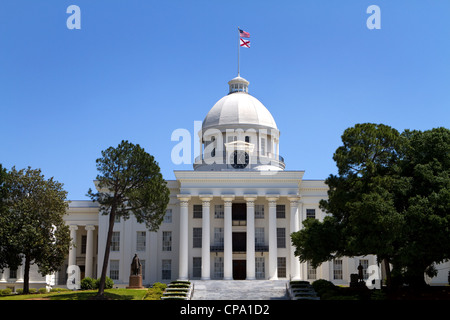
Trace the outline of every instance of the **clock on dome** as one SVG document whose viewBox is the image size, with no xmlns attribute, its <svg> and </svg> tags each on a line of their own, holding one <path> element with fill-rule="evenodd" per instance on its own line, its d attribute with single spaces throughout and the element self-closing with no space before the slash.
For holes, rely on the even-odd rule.
<svg viewBox="0 0 450 320">
<path fill-rule="evenodd" d="M 247 152 L 241 151 L 234 151 L 231 157 L 231 164 L 233 168 L 238 169 L 244 169 L 249 163 L 249 156 Z"/>
</svg>

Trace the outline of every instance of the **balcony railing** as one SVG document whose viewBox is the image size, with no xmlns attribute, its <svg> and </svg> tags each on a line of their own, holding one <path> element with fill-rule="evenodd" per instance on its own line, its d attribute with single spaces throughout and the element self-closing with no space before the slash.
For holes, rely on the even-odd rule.
<svg viewBox="0 0 450 320">
<path fill-rule="evenodd" d="M 269 246 L 264 244 L 255 244 L 255 252 L 268 252 L 269 250 Z M 210 245 L 210 251 L 213 252 L 223 252 L 224 250 L 224 246 L 225 245 L 221 244 Z"/>
<path fill-rule="evenodd" d="M 245 226 L 247 225 L 247 221 L 245 220 L 232 220 L 232 226 Z"/>
<path fill-rule="evenodd" d="M 251 154 L 251 163 L 256 164 L 280 164 L 284 168 L 285 164 L 284 159 L 281 155 L 277 155 L 271 152 L 267 152 L 263 155 L 258 153 Z M 223 156 L 219 158 L 219 156 L 216 152 L 215 157 L 213 157 L 209 154 L 205 156 L 204 154 L 197 156 L 194 161 L 194 165 L 211 164 L 216 163 L 216 162 L 221 164 L 225 163 L 227 164 L 231 164 L 230 159 L 227 158 L 227 152 L 223 150 Z"/>
</svg>

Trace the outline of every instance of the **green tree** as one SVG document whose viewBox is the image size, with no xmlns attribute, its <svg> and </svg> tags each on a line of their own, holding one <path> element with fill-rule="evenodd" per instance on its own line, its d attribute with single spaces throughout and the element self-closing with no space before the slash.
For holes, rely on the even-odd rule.
<svg viewBox="0 0 450 320">
<path fill-rule="evenodd" d="M 102 157 L 96 160 L 97 171 L 101 174 L 97 175 L 97 192 L 88 191 L 88 196 L 94 201 L 99 203 L 102 214 L 109 215 L 109 226 L 101 277 L 99 285 L 98 296 L 102 297 L 104 293 L 107 266 L 109 261 L 111 241 L 115 217 L 119 216 L 127 220 L 132 213 L 139 223 L 144 223 L 150 231 L 157 231 L 164 217 L 170 194 L 162 175 L 158 164 L 153 157 L 142 148 L 127 141 L 122 141 L 116 148 L 110 147 L 102 152 Z"/>
<path fill-rule="evenodd" d="M 449 130 L 442 128 L 424 132 L 417 131 L 400 133 L 396 130 L 385 125 L 367 124 L 358 124 L 344 131 L 342 138 L 343 145 L 337 149 L 333 158 L 338 166 L 338 175 L 330 175 L 325 182 L 329 186 L 328 199 L 320 202 L 321 208 L 329 214 L 323 221 L 304 221 L 305 228 L 297 233 L 292 234 L 292 241 L 296 248 L 296 255 L 303 261 L 311 261 L 314 266 L 335 257 L 375 254 L 379 261 L 384 261 L 387 273 L 388 286 L 391 282 L 389 263 L 393 265 L 393 274 L 400 276 L 411 284 L 419 285 L 424 283 L 423 272 L 433 275 L 433 264 L 448 258 L 450 241 L 449 222 L 450 181 L 449 162 L 450 143 Z"/>
<path fill-rule="evenodd" d="M 29 168 L 17 171 L 14 166 L 4 180 L 3 202 L 7 206 L 0 218 L 0 239 L 1 243 L 0 268 L 8 267 L 14 269 L 21 265 L 24 259 L 24 276 L 23 293 L 29 293 L 29 270 L 32 263 L 36 264 L 40 273 L 44 275 L 57 271 L 64 262 L 69 250 L 71 242 L 69 230 L 63 219 L 68 205 L 66 201 L 67 192 L 63 189 L 63 185 L 52 178 L 46 180 L 39 169 L 33 169 Z"/>
<path fill-rule="evenodd" d="M 394 266 L 398 266 L 394 273 L 403 276 L 404 280 L 412 285 L 418 286 L 424 284 L 424 272 L 429 276 L 436 275 L 435 263 L 439 263 L 450 258 L 450 130 L 445 128 L 436 128 L 426 131 L 404 131 L 403 136 L 407 139 L 402 151 L 403 155 L 400 164 L 402 176 L 408 177 L 409 185 L 405 192 L 397 194 L 398 204 L 398 211 L 402 210 L 403 216 L 405 222 L 402 230 L 403 242 L 398 245 L 398 252 L 394 261 Z"/>
</svg>

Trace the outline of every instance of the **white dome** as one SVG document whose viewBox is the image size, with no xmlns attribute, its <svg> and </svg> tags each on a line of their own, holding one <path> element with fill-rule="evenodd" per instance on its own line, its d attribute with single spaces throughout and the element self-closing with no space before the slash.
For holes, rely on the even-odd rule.
<svg viewBox="0 0 450 320">
<path fill-rule="evenodd" d="M 259 100 L 247 93 L 248 81 L 240 77 L 232 79 L 229 83 L 230 87 L 230 93 L 219 100 L 208 113 L 205 118 L 202 125 L 203 129 L 212 127 L 223 126 L 228 126 L 253 125 L 255 129 L 263 127 L 273 128 L 278 130 L 274 119 L 268 110 Z M 243 90 L 237 91 L 233 88 L 242 83 Z"/>
</svg>

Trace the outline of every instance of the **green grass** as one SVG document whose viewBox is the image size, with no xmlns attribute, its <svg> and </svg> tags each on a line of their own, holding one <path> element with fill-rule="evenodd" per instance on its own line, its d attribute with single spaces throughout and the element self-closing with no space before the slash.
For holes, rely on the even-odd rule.
<svg viewBox="0 0 450 320">
<path fill-rule="evenodd" d="M 84 291 L 66 291 L 58 293 L 34 294 L 22 295 L 18 295 L 0 296 L 0 300 L 25 300 L 34 299 L 57 300 L 87 300 L 96 296 L 98 290 L 88 290 Z M 148 290 L 119 289 L 118 289 L 109 289 L 105 291 L 105 297 L 111 300 L 143 300 L 148 291 Z"/>
</svg>

